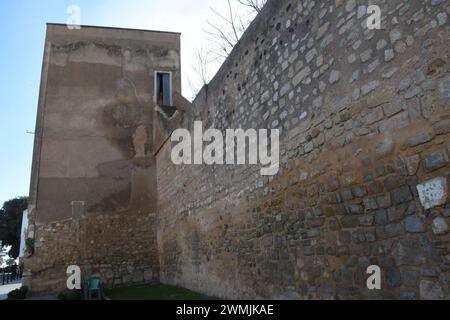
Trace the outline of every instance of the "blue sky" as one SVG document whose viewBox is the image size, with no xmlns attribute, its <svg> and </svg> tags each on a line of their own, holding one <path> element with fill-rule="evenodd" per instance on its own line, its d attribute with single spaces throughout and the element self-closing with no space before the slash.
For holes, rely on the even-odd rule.
<svg viewBox="0 0 450 320">
<path fill-rule="evenodd" d="M 81 10 L 81 23 L 88 25 L 110 26 L 182 32 L 182 52 L 183 94 L 190 99 L 193 95 L 187 80 L 193 71 L 195 48 L 206 46 L 205 37 L 202 30 L 206 28 L 206 21 L 211 18 L 210 6 L 221 12 L 226 11 L 226 0 L 197 0 L 193 1 L 179 0 L 82 0 L 76 1 L 54 0 L 3 0 L 0 5 L 0 68 L 2 77 L 0 79 L 0 93 L 2 98 L 0 104 L 0 146 L 1 150 L 0 167 L 0 206 L 5 201 L 18 196 L 28 195 L 34 136 L 27 132 L 34 132 L 46 26 L 47 22 L 66 23 L 68 18 L 67 9 L 70 5 L 78 5 Z"/>
</svg>

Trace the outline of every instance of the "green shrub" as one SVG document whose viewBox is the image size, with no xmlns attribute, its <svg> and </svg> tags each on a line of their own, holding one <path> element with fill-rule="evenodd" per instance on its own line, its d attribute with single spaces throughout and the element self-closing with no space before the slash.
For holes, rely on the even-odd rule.
<svg viewBox="0 0 450 320">
<path fill-rule="evenodd" d="M 29 287 L 25 286 L 20 287 L 22 288 L 16 289 L 8 293 L 8 300 L 22 300 L 26 298 L 28 292 L 28 288 Z"/>
<path fill-rule="evenodd" d="M 68 290 L 66 290 L 59 293 L 57 298 L 59 299 L 57 300 L 83 300 L 83 295 L 81 291 L 73 290 L 74 291 Z"/>
</svg>

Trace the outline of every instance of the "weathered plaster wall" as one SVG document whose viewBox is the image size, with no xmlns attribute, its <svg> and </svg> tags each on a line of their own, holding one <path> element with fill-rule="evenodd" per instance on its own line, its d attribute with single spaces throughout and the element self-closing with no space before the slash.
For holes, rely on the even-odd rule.
<svg viewBox="0 0 450 320">
<path fill-rule="evenodd" d="M 449 299 L 450 263 L 449 237 L 450 205 L 447 192 L 450 176 L 450 83 L 448 47 L 450 3 L 442 0 L 370 1 L 382 8 L 383 30 L 368 30 L 365 21 L 365 7 L 369 1 L 341 0 L 332 1 L 290 0 L 271 0 L 258 17 L 214 79 L 198 96 L 182 121 L 185 126 L 192 129 L 193 120 L 202 120 L 207 128 L 277 128 L 281 130 L 281 169 L 277 176 L 270 178 L 260 176 L 258 166 L 174 166 L 170 160 L 170 142 L 166 143 L 157 156 L 158 220 L 158 243 L 162 283 L 179 285 L 215 296 L 231 298 L 356 298 Z M 417 190 L 418 184 L 439 177 L 441 195 L 432 208 L 425 209 Z M 365 268 L 372 264 L 380 265 L 383 277 L 381 291 L 367 291 Z"/>
<path fill-rule="evenodd" d="M 31 291 L 64 290 L 66 278 L 66 268 L 72 264 L 80 265 L 85 273 L 101 275 L 106 285 L 159 280 L 159 265 L 156 243 L 156 182 L 154 153 L 159 146 L 154 144 L 153 125 L 161 121 L 154 110 L 154 71 L 169 71 L 173 73 L 174 96 L 181 96 L 180 55 L 180 34 L 172 33 L 89 27 L 84 27 L 80 30 L 70 30 L 64 25 L 48 24 L 33 165 L 30 211 L 31 227 L 29 237 L 34 240 L 34 255 L 25 261 L 26 270 L 31 273 Z"/>
</svg>

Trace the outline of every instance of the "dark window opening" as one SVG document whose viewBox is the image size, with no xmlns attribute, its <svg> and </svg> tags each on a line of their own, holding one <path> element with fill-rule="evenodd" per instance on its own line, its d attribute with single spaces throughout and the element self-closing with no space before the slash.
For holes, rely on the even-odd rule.
<svg viewBox="0 0 450 320">
<path fill-rule="evenodd" d="M 157 105 L 162 106 L 172 106 L 172 97 L 171 78 L 171 74 L 169 73 L 156 72 L 156 101 Z"/>
</svg>

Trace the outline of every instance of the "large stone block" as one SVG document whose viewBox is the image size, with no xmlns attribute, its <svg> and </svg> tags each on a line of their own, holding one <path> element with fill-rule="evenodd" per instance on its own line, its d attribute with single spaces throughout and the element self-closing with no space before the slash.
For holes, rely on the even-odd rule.
<svg viewBox="0 0 450 320">
<path fill-rule="evenodd" d="M 423 162 L 424 170 L 427 172 L 431 172 L 441 168 L 445 166 L 449 163 L 449 159 L 444 149 L 442 149 L 434 152 L 426 157 Z"/>
<path fill-rule="evenodd" d="M 425 232 L 426 228 L 425 227 L 425 223 L 424 218 L 423 218 L 419 216 L 410 216 L 406 218 L 405 223 L 405 227 L 407 232 L 416 233 Z"/>
<path fill-rule="evenodd" d="M 377 158 L 380 159 L 389 155 L 394 151 L 395 145 L 395 141 L 391 138 L 386 138 L 380 143 L 376 146 L 376 150 L 375 150 Z"/>
<path fill-rule="evenodd" d="M 426 181 L 421 184 L 417 185 L 417 189 L 421 203 L 426 210 L 446 203 L 448 192 L 447 181 L 445 177 L 439 177 L 434 179 Z"/>
<path fill-rule="evenodd" d="M 425 256 L 422 252 L 418 250 L 419 247 L 419 243 L 415 241 L 405 240 L 401 240 L 394 245 L 393 251 L 394 259 L 397 266 L 412 266 L 419 265 L 423 264 L 426 260 Z"/>
<path fill-rule="evenodd" d="M 151 269 L 146 269 L 143 274 L 145 282 L 146 281 L 152 281 L 153 279 L 153 270 Z"/>
<path fill-rule="evenodd" d="M 396 204 L 400 204 L 408 201 L 412 199 L 412 195 L 409 186 L 406 185 L 393 191 L 392 193 L 394 201 Z"/>
<path fill-rule="evenodd" d="M 433 233 L 439 235 L 441 235 L 446 233 L 450 230 L 449 229 L 448 225 L 445 219 L 441 217 L 438 217 L 434 219 L 432 225 Z"/>
<path fill-rule="evenodd" d="M 444 295 L 443 291 L 441 287 L 438 283 L 426 280 L 422 280 L 420 283 L 420 295 L 421 299 L 428 300 L 440 300 L 444 299 Z"/>
</svg>

